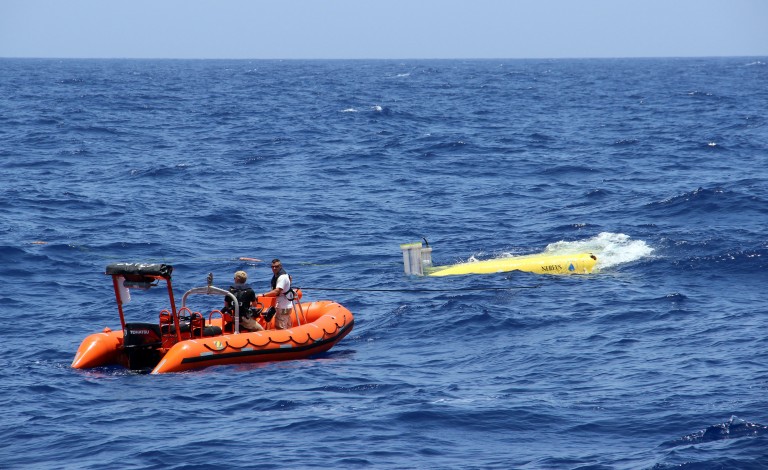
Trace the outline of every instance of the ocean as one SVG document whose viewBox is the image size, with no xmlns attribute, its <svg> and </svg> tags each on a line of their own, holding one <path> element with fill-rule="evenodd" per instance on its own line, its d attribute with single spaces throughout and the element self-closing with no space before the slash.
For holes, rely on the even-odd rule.
<svg viewBox="0 0 768 470">
<path fill-rule="evenodd" d="M 768 57 L 658 59 L 289 61 L 0 59 L 0 282 L 2 433 L 0 467 L 11 469 L 273 469 L 292 468 L 459 469 L 768 469 L 768 100 Z M 355 314 L 355 329 L 329 352 L 310 359 L 161 375 L 141 374 L 114 367 L 75 371 L 70 366 L 80 342 L 91 333 L 120 326 L 106 265 L 117 262 L 171 263 L 177 298 L 213 274 L 214 284 L 226 288 L 235 270 L 244 269 L 257 290 L 267 290 L 272 258 L 279 258 L 307 299 L 335 299 Z M 550 276 L 519 272 L 437 278 L 405 276 L 400 243 L 429 242 L 436 265 L 533 253 L 594 252 L 599 270 L 591 275 Z M 125 314 L 134 321 L 155 321 L 164 299 L 161 290 L 136 293 Z"/>
</svg>

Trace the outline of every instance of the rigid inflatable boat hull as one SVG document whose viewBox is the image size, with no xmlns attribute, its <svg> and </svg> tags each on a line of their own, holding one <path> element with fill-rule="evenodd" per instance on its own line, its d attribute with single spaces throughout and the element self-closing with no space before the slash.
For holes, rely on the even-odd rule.
<svg viewBox="0 0 768 470">
<path fill-rule="evenodd" d="M 113 331 L 106 327 L 104 332 L 92 334 L 85 338 L 81 343 L 72 364 L 72 368 L 83 369 L 109 365 L 121 365 L 126 366 L 126 362 L 121 355 L 121 350 L 123 342 L 123 330 Z"/>
<path fill-rule="evenodd" d="M 324 314 L 312 322 L 286 330 L 272 330 L 226 335 L 183 341 L 173 346 L 153 370 L 152 373 L 180 372 L 209 366 L 241 364 L 300 359 L 326 352 L 352 330 L 354 322 L 350 312 L 336 303 L 334 311 Z"/>
<path fill-rule="evenodd" d="M 161 359 L 150 373 L 179 372 L 219 365 L 227 365 L 301 359 L 328 351 L 354 328 L 354 318 L 350 311 L 336 302 L 328 301 L 301 303 L 302 323 L 298 324 L 294 315 L 292 328 L 285 330 L 270 330 L 234 333 L 184 340 L 176 343 L 166 351 L 159 351 Z M 83 369 L 104 366 L 119 366 L 128 367 L 128 357 L 124 347 L 123 330 L 112 331 L 106 328 L 104 332 L 90 335 L 83 340 L 72 363 L 72 368 Z M 221 327 L 221 319 L 213 319 L 211 325 Z"/>
</svg>

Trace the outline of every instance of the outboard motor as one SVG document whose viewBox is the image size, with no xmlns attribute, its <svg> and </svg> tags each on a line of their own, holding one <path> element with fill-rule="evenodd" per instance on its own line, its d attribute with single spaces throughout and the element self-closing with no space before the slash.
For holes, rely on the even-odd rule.
<svg viewBox="0 0 768 470">
<path fill-rule="evenodd" d="M 145 323 L 126 323 L 124 333 L 124 347 L 128 361 L 128 368 L 132 370 L 151 370 L 159 363 L 161 356 L 158 350 L 162 344 L 162 338 L 159 324 Z"/>
</svg>

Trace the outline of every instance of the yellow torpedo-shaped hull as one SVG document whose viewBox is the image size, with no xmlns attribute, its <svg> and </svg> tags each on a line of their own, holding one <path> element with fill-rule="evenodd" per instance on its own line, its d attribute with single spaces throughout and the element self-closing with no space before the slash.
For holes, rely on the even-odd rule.
<svg viewBox="0 0 768 470">
<path fill-rule="evenodd" d="M 482 261 L 469 262 L 448 266 L 438 266 L 431 268 L 427 274 L 429 276 L 440 276 L 478 274 L 488 274 L 513 271 L 517 270 L 541 274 L 588 274 L 592 272 L 597 261 L 597 257 L 589 253 L 558 255 L 542 253 L 525 256 L 500 258 Z"/>
</svg>

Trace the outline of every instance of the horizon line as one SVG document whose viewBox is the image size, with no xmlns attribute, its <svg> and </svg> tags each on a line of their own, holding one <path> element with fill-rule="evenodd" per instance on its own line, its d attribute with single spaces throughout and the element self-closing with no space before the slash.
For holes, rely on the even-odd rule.
<svg viewBox="0 0 768 470">
<path fill-rule="evenodd" d="M 449 60 L 453 61 L 460 60 L 470 61 L 477 60 L 613 60 L 636 59 L 706 59 L 729 58 L 768 58 L 768 54 L 764 55 L 692 55 L 688 56 L 682 55 L 656 56 L 593 56 L 573 57 L 569 56 L 555 57 L 450 57 L 403 57 L 379 58 L 375 57 L 363 58 L 325 58 L 321 57 L 309 58 L 264 58 L 224 57 L 110 57 L 46 56 L 0 56 L 0 60 L 10 59 L 25 60 L 165 60 L 169 61 L 178 60 L 199 60 L 256 61 L 384 61 L 423 60 L 428 61 Z"/>
</svg>

